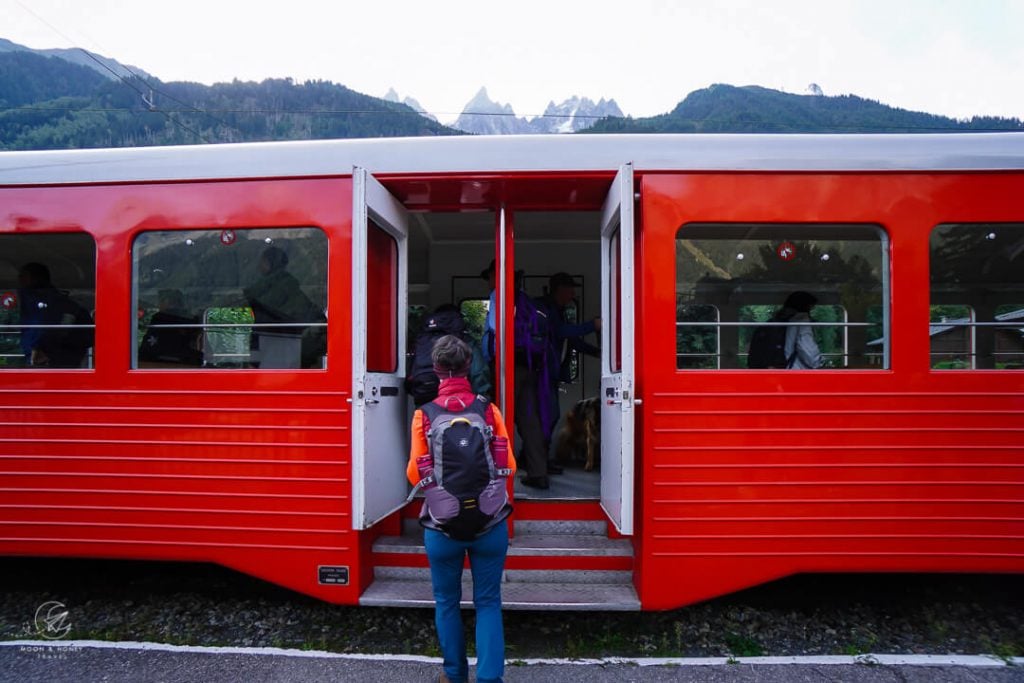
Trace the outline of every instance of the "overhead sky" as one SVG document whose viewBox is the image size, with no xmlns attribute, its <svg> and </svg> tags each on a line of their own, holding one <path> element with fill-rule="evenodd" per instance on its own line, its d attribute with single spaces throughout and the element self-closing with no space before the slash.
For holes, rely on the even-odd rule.
<svg viewBox="0 0 1024 683">
<path fill-rule="evenodd" d="M 1024 0 L 504 0 L 289 0 L 283 3 L 260 0 L 0 0 L 0 37 L 35 48 L 79 46 L 144 69 L 164 81 L 185 80 L 207 83 L 280 77 L 330 80 L 367 94 L 382 96 L 389 87 L 416 98 L 443 121 L 452 120 L 482 85 L 493 99 L 512 105 L 518 115 L 539 115 L 550 100 L 560 101 L 572 95 L 614 98 L 630 116 L 647 116 L 670 111 L 688 92 L 715 83 L 754 84 L 801 94 L 812 81 L 830 95 L 851 93 L 900 107 L 957 117 L 984 115 L 1024 117 Z"/>
</svg>

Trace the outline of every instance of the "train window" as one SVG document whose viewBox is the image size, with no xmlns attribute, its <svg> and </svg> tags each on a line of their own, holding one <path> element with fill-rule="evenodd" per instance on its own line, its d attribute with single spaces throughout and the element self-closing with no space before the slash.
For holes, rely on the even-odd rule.
<svg viewBox="0 0 1024 683">
<path fill-rule="evenodd" d="M 465 322 L 465 330 L 468 337 L 477 345 L 481 344 L 483 336 L 486 326 L 486 322 L 490 303 L 489 298 L 485 299 L 467 298 L 461 301 L 459 306 L 462 317 Z"/>
<path fill-rule="evenodd" d="M 575 383 L 579 378 L 581 362 L 582 360 L 580 352 L 574 348 L 566 348 L 566 355 L 562 358 L 561 373 L 562 382 Z M 565 323 L 572 325 L 578 325 L 581 321 L 581 311 L 582 305 L 579 298 L 574 298 L 563 310 L 563 316 Z"/>
<path fill-rule="evenodd" d="M 132 368 L 324 368 L 326 363 L 327 236 L 318 228 L 282 228 L 278 229 L 185 230 L 140 232 L 133 244 L 133 298 L 137 315 L 133 345 Z"/>
<path fill-rule="evenodd" d="M 95 331 L 93 312 L 95 308 L 95 242 L 91 236 L 83 233 L 49 234 L 0 234 L 0 368 L 92 368 Z"/>
<path fill-rule="evenodd" d="M 878 225 L 813 224 L 701 224 L 682 225 L 676 237 L 676 367 L 680 369 L 795 368 L 884 368 L 888 366 L 888 308 L 887 235 Z"/>
<path fill-rule="evenodd" d="M 930 319 L 929 323 L 931 367 L 936 370 L 994 369 L 999 370 L 1024 369 L 1024 224 L 943 224 L 933 229 L 930 240 Z"/>
</svg>

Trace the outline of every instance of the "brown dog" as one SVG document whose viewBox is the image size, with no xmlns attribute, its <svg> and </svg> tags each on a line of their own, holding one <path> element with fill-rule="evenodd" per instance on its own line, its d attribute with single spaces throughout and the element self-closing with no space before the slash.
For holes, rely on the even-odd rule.
<svg viewBox="0 0 1024 683">
<path fill-rule="evenodd" d="M 559 432 L 557 441 L 556 454 L 559 461 L 567 462 L 575 456 L 582 456 L 585 461 L 584 470 L 589 471 L 594 470 L 595 464 L 599 466 L 600 456 L 601 421 L 599 400 L 596 396 L 578 401 L 567 415 Z"/>
</svg>

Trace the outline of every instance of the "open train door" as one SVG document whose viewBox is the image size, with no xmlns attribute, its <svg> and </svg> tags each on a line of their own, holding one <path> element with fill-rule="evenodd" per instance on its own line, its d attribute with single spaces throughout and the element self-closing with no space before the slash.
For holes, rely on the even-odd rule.
<svg viewBox="0 0 1024 683">
<path fill-rule="evenodd" d="M 601 222 L 601 249 L 602 253 L 601 278 L 602 342 L 601 357 L 601 505 L 619 532 L 625 535 L 633 534 L 634 478 L 634 319 L 634 203 L 632 163 L 619 168 L 603 207 Z"/>
<path fill-rule="evenodd" d="M 366 529 L 402 506 L 408 491 L 405 470 L 408 454 L 407 398 L 404 388 L 406 339 L 408 215 L 404 207 L 367 170 L 356 167 L 353 174 L 352 271 L 352 343 L 353 355 L 352 388 L 352 473 L 353 529 Z"/>
</svg>

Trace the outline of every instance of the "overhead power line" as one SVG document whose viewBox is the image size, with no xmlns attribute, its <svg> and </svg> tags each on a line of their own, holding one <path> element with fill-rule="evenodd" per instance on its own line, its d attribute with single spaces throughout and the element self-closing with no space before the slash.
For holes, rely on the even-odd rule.
<svg viewBox="0 0 1024 683">
<path fill-rule="evenodd" d="M 168 114 L 172 113 L 185 114 L 199 113 L 208 115 L 212 112 L 223 114 L 243 114 L 273 116 L 290 115 L 335 116 L 355 115 L 388 116 L 392 115 L 421 116 L 420 112 L 364 109 L 229 109 L 223 108 L 204 110 L 189 107 L 184 109 L 161 108 L 158 113 Z M 989 127 L 901 125 L 886 125 L 842 124 L 829 127 L 836 129 L 875 132 L 894 130 L 903 131 L 938 132 L 1024 132 L 1024 124 L 1017 128 L 1003 127 Z M 0 113 L 42 111 L 101 113 L 141 113 L 140 111 L 127 108 L 99 107 L 57 107 L 28 105 L 20 107 L 0 108 Z M 672 118 L 671 122 L 698 126 L 716 122 L 702 119 Z M 515 114 L 484 112 L 462 112 L 467 115 L 515 117 Z M 762 120 L 745 122 L 750 125 L 775 126 L 786 126 L 790 124 Z M 602 120 L 643 121 L 616 116 L 577 117 Z M 540 115 L 550 118 L 568 119 L 573 117 L 565 115 Z"/>
<path fill-rule="evenodd" d="M 189 105 L 183 105 L 187 108 L 179 109 L 163 107 L 164 111 L 184 113 L 236 113 L 278 115 L 285 114 L 357 114 L 423 116 L 427 114 L 438 116 L 452 116 L 453 112 L 426 112 L 378 109 L 276 109 L 248 108 L 244 109 L 226 108 L 200 109 Z M 609 118 L 618 119 L 627 119 L 623 116 L 546 114 L 518 116 L 514 114 L 491 112 L 478 112 L 464 111 L 458 115 L 526 118 L 599 119 Z M 89 111 L 106 112 L 131 111 L 126 108 L 82 107 L 84 108 L 25 105 L 20 107 L 0 108 L 0 111 L 35 110 L 44 111 Z"/>
<path fill-rule="evenodd" d="M 14 0 L 20 7 L 55 32 L 76 49 L 80 51 L 102 68 L 109 72 L 121 82 L 136 92 L 148 106 L 149 110 L 158 112 L 165 116 L 171 123 L 187 131 L 206 144 L 211 143 L 202 134 L 183 123 L 177 120 L 168 113 L 153 105 L 152 98 L 147 100 L 145 92 L 112 68 L 105 62 L 94 55 L 89 51 L 75 45 L 75 41 L 71 40 L 67 35 L 51 23 L 18 0 Z M 134 114 L 139 113 L 135 110 L 126 109 Z M 135 75 L 131 70 L 125 67 L 126 70 Z"/>
<path fill-rule="evenodd" d="M 268 109 L 256 108 L 244 109 L 222 108 L 214 109 L 200 108 L 182 101 L 158 87 L 126 65 L 118 64 L 150 90 L 147 98 L 147 93 L 88 50 L 74 46 L 90 59 L 138 94 L 148 110 L 161 114 L 173 124 L 187 131 L 205 143 L 212 143 L 196 130 L 175 118 L 171 114 L 197 114 L 206 116 L 245 137 L 245 132 L 213 114 L 260 114 L 269 116 L 294 115 L 327 116 L 357 115 L 456 116 L 469 116 L 525 119 L 534 120 L 543 118 L 566 119 L 640 121 L 629 117 L 592 114 L 528 114 L 520 116 L 506 112 L 419 112 L 410 108 L 406 110 L 356 109 Z M 910 125 L 897 125 L 879 126 L 842 124 L 828 127 L 845 131 L 878 132 L 895 130 L 900 131 L 941 132 L 1024 132 L 1024 125 L 1017 128 L 985 127 L 987 128 Z M 0 108 L 0 113 L 19 111 L 63 111 L 115 113 L 122 112 L 137 115 L 141 111 L 128 108 L 74 107 L 38 107 L 29 105 L 22 107 Z M 75 42 L 58 28 L 18 0 L 13 0 L 23 9 L 52 30 L 73 46 Z M 157 107 L 152 93 L 157 93 L 183 108 Z M 701 119 L 672 118 L 670 122 L 697 126 L 714 122 Z M 750 125 L 787 127 L 788 123 L 759 120 L 744 122 Z"/>
</svg>

